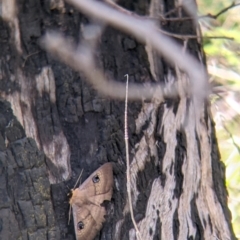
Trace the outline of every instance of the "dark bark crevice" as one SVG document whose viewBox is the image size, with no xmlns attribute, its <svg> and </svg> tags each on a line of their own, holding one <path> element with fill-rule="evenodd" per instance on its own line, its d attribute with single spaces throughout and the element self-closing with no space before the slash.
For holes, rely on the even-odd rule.
<svg viewBox="0 0 240 240">
<path fill-rule="evenodd" d="M 184 176 L 182 172 L 182 167 L 186 154 L 187 145 L 185 133 L 183 128 L 176 133 L 177 145 L 175 151 L 175 156 L 174 173 L 176 185 L 174 191 L 174 197 L 179 198 L 183 190 L 182 185 L 183 187 L 183 182 Z"/>
</svg>

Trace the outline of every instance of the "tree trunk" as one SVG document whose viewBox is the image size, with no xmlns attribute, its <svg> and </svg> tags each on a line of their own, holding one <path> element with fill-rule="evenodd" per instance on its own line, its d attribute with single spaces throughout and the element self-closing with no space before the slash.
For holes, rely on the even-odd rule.
<svg viewBox="0 0 240 240">
<path fill-rule="evenodd" d="M 78 42 L 82 37 L 82 30 L 88 23 L 88 19 L 71 6 L 60 0 L 23 0 L 19 2 L 3 0 L 0 25 L 0 51 L 1 55 L 0 94 L 0 176 L 1 180 L 0 209 L 0 239 L 75 239 L 73 221 L 68 225 L 68 211 L 69 207 L 67 195 L 83 168 L 83 181 L 96 169 L 106 162 L 112 162 L 114 167 L 114 187 L 112 200 L 107 206 L 106 221 L 96 239 L 115 240 L 136 239 L 135 232 L 130 216 L 126 187 L 126 169 L 123 127 L 124 102 L 102 96 L 87 83 L 85 77 L 54 58 L 40 47 L 39 41 L 45 32 L 52 29 L 60 31 Z M 132 202 L 135 217 L 142 239 L 208 239 L 235 239 L 231 224 L 231 216 L 227 206 L 227 193 L 225 185 L 225 170 L 220 158 L 213 122 L 208 101 L 198 106 L 190 96 L 182 96 L 178 98 L 166 98 L 164 102 L 148 101 L 129 102 L 128 122 L 130 146 Z M 178 82 L 180 89 L 184 87 L 187 76 L 168 63 L 149 46 L 144 46 L 131 37 L 108 26 L 100 39 L 96 57 L 105 74 L 123 83 L 125 74 L 129 75 L 130 82 Z M 119 4 L 130 11 L 155 18 L 165 14 L 170 18 L 184 17 L 189 15 L 181 8 L 176 8 L 174 0 L 160 2 L 141 0 L 133 1 L 121 0 Z M 164 30 L 175 34 L 196 35 L 197 31 L 193 21 L 162 21 L 158 25 Z M 195 39 L 181 40 L 177 42 L 185 46 L 190 53 L 204 65 L 205 62 L 201 44 Z"/>
</svg>

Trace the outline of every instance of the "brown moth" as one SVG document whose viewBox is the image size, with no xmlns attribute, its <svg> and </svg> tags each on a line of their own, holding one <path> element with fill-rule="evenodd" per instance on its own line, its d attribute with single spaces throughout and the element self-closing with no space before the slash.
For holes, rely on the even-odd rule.
<svg viewBox="0 0 240 240">
<path fill-rule="evenodd" d="M 88 177 L 78 188 L 71 190 L 71 197 L 69 202 L 72 209 L 73 215 L 75 232 L 77 240 L 92 240 L 100 230 L 104 221 L 105 221 L 104 215 L 106 215 L 106 211 L 104 206 L 100 205 L 106 200 L 110 201 L 112 196 L 113 178 L 112 163 L 106 163 L 99 168 Z"/>
</svg>

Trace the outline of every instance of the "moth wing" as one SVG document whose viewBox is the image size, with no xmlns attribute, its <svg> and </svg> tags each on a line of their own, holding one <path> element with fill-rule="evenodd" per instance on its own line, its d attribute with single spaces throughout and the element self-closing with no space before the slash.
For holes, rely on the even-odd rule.
<svg viewBox="0 0 240 240">
<path fill-rule="evenodd" d="M 86 206 L 90 212 L 90 213 L 92 217 L 95 221 L 96 225 L 95 227 L 98 231 L 102 228 L 102 224 L 104 223 L 106 219 L 105 220 L 106 211 L 104 207 L 103 206 L 99 206 L 91 204 L 87 205 Z"/>
<path fill-rule="evenodd" d="M 77 205 L 73 204 L 72 207 L 73 216 L 74 222 L 74 226 L 76 238 L 78 240 L 93 240 L 94 238 L 97 234 L 100 229 L 98 229 L 99 222 L 97 225 L 97 217 L 96 215 L 94 219 L 92 215 L 91 216 L 91 211 L 86 207 L 80 207 Z"/>
<path fill-rule="evenodd" d="M 89 177 L 85 182 L 76 189 L 72 191 L 72 198 L 70 199 L 70 203 L 72 207 L 73 213 L 74 224 L 75 232 L 77 240 L 91 240 L 95 237 L 97 233 L 102 227 L 102 225 L 105 220 L 105 216 L 106 212 L 105 208 L 101 205 L 104 200 L 111 200 L 112 194 L 113 176 L 112 167 L 112 163 L 106 163 L 98 169 L 92 174 Z"/>
<path fill-rule="evenodd" d="M 98 195 L 103 195 L 103 196 L 99 198 L 99 202 L 103 203 L 102 199 L 105 200 L 110 200 L 112 195 L 113 177 L 112 164 L 110 163 L 106 163 L 103 165 L 90 175 L 84 182 L 84 183 L 79 186 L 79 190 L 84 191 L 88 197 L 95 197 Z"/>
</svg>

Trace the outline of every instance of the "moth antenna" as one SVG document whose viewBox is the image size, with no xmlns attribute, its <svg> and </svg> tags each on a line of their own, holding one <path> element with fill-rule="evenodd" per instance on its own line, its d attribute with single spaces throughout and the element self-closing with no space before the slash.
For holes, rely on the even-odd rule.
<svg viewBox="0 0 240 240">
<path fill-rule="evenodd" d="M 75 189 L 82 175 L 83 171 L 83 169 L 82 169 L 76 182 L 73 189 Z"/>
<path fill-rule="evenodd" d="M 71 205 L 70 205 L 68 217 L 68 224 L 69 226 L 71 216 L 71 212 L 72 208 Z"/>
<path fill-rule="evenodd" d="M 126 83 L 126 90 L 125 103 L 124 122 L 124 134 L 125 144 L 126 154 L 127 172 L 127 191 L 129 204 L 131 217 L 136 233 L 137 239 L 140 240 L 141 240 L 141 236 L 134 218 L 132 203 L 131 195 L 130 176 L 130 172 L 129 153 L 129 147 L 128 138 L 129 140 L 128 133 L 127 117 L 128 103 L 128 74 L 124 75 L 126 76 L 123 76 L 127 78 Z"/>
</svg>

